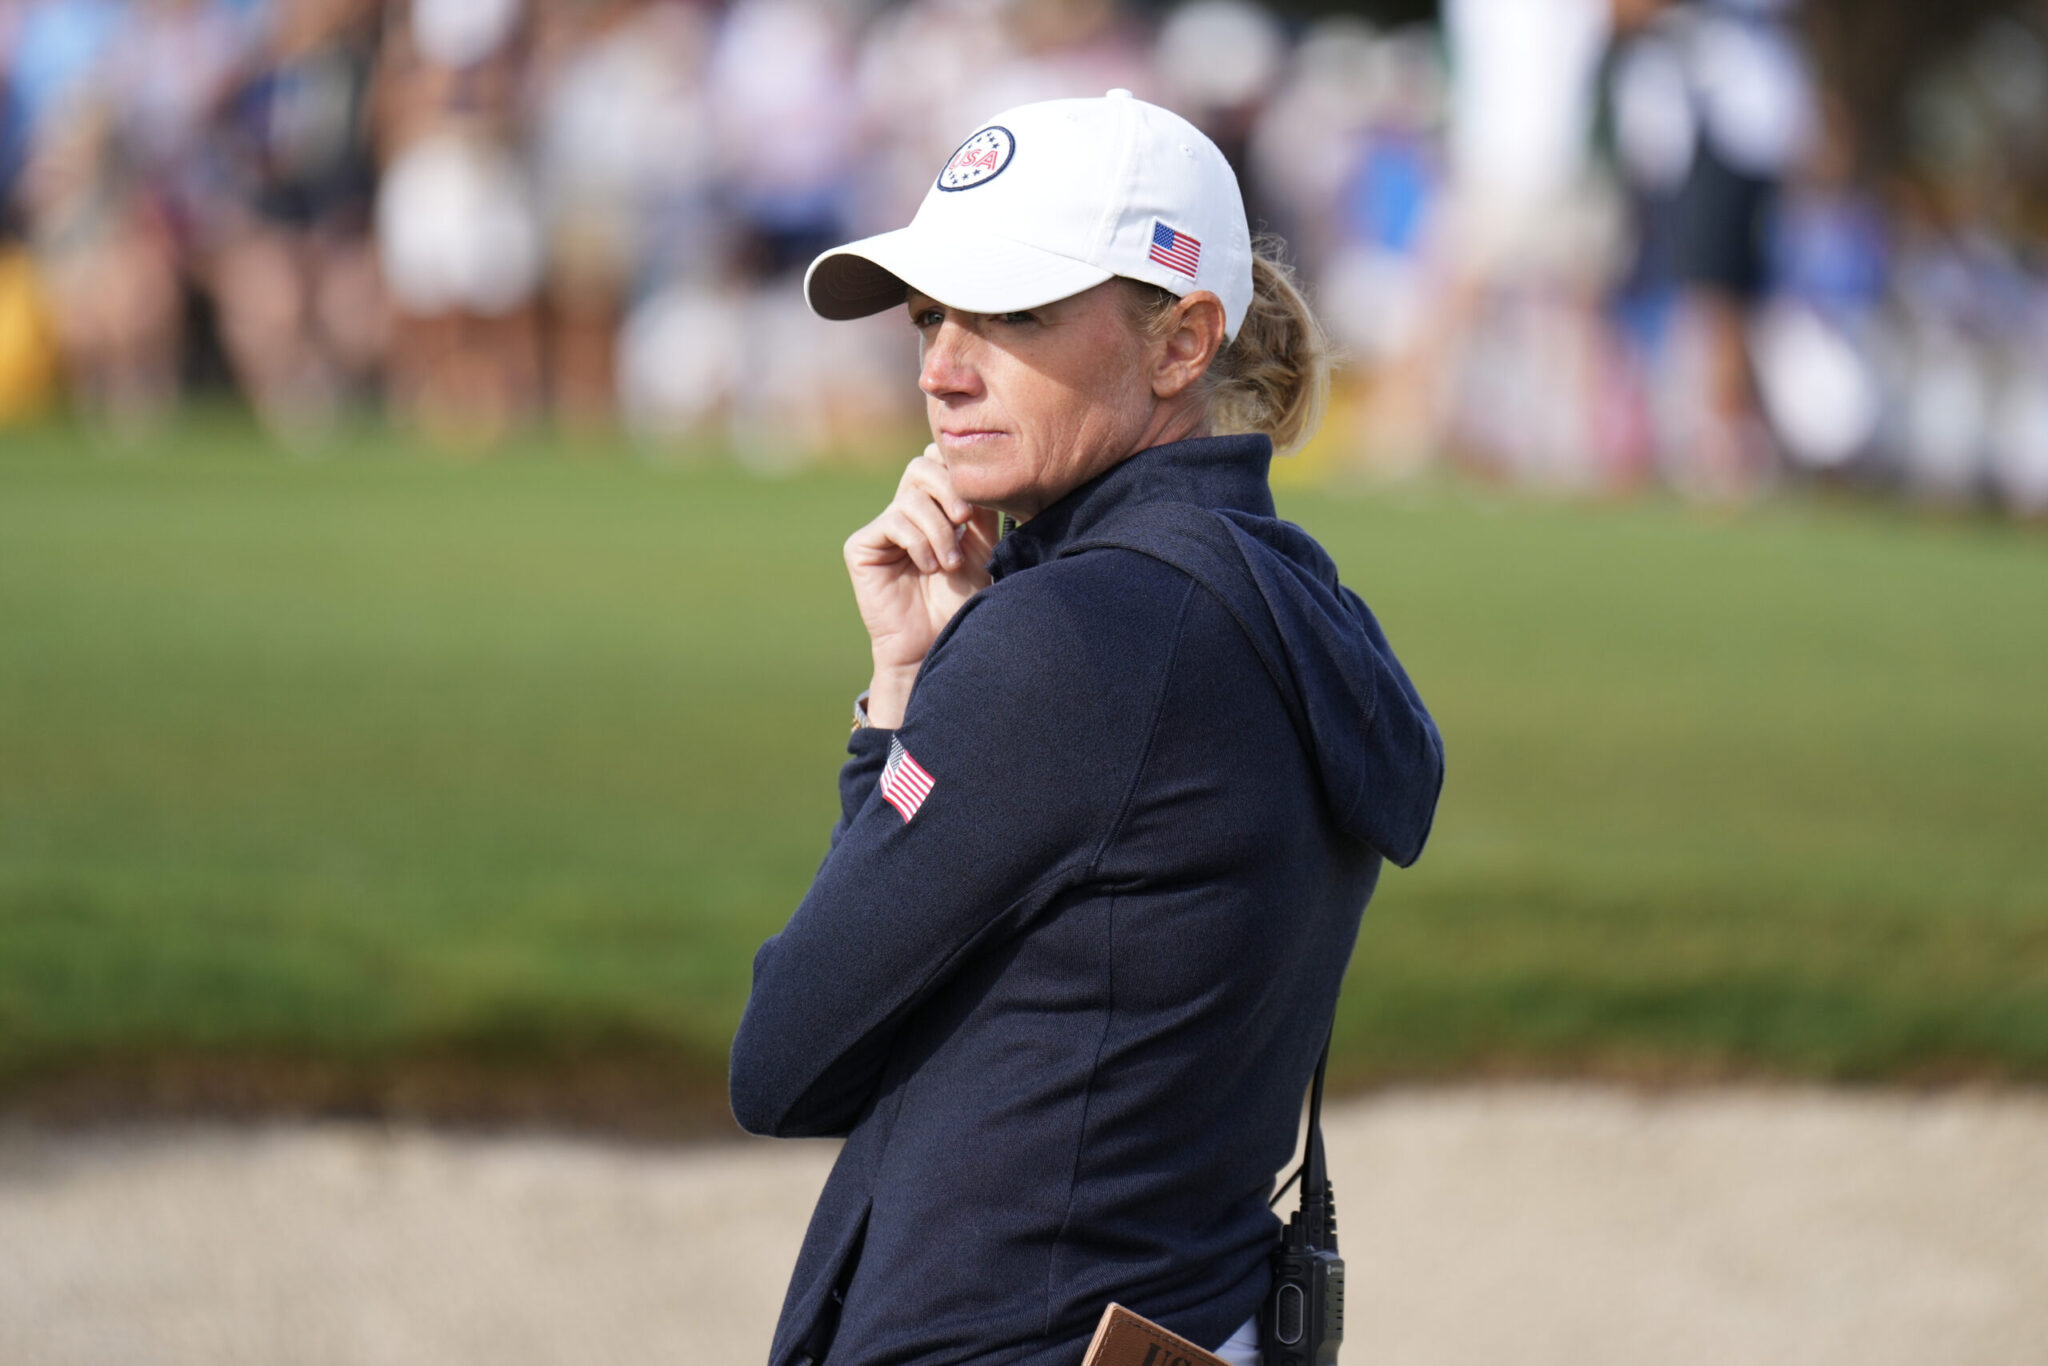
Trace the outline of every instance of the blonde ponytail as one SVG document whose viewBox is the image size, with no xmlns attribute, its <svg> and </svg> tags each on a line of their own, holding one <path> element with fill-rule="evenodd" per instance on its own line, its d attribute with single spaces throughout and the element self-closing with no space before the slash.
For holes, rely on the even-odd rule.
<svg viewBox="0 0 2048 1366">
<path fill-rule="evenodd" d="M 1328 386 L 1330 348 L 1326 333 L 1314 315 L 1292 269 L 1283 261 L 1280 241 L 1263 236 L 1253 241 L 1253 295 L 1236 336 L 1216 355 L 1204 377 L 1213 431 L 1220 433 L 1262 432 L 1270 436 L 1277 451 L 1288 452 L 1307 442 L 1321 421 Z M 1135 320 L 1149 333 L 1167 325 L 1178 297 L 1154 286 L 1127 281 L 1138 293 L 1140 313 Z"/>
</svg>

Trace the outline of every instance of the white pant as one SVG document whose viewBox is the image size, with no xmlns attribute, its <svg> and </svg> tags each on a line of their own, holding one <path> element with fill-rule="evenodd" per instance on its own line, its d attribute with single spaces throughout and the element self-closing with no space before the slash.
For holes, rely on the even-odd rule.
<svg viewBox="0 0 2048 1366">
<path fill-rule="evenodd" d="M 1257 1315 L 1249 1319 L 1222 1345 L 1214 1349 L 1214 1354 L 1231 1366 L 1260 1366 L 1261 1361 Z"/>
</svg>

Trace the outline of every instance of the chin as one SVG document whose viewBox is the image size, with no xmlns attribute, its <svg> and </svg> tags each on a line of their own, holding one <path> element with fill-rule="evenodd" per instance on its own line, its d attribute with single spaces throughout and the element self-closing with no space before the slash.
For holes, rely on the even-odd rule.
<svg viewBox="0 0 2048 1366">
<path fill-rule="evenodd" d="M 956 491 L 969 502 L 984 507 L 1004 507 L 1019 491 L 1018 482 L 999 467 L 994 468 L 968 457 L 948 456 L 948 468 Z"/>
<path fill-rule="evenodd" d="M 1021 507 L 1015 490 L 1006 485 L 997 487 L 981 488 L 956 480 L 956 485 L 962 497 L 975 506 L 1005 512 L 1022 521 L 1030 514 Z"/>
</svg>

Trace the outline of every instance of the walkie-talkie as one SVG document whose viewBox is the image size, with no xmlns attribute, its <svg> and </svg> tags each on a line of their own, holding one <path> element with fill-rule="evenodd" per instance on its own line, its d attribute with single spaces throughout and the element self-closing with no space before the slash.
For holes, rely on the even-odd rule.
<svg viewBox="0 0 2048 1366">
<path fill-rule="evenodd" d="M 1335 1366 L 1343 1335 L 1344 1265 L 1339 1255 L 1333 1189 L 1327 1173 L 1319 1118 L 1330 1045 L 1327 1039 L 1312 1082 L 1304 1159 L 1289 1183 L 1301 1179 L 1300 1207 L 1289 1219 L 1272 1257 L 1272 1285 L 1261 1311 L 1261 1356 L 1264 1366 Z M 1274 1202 L 1287 1190 L 1284 1183 Z"/>
</svg>

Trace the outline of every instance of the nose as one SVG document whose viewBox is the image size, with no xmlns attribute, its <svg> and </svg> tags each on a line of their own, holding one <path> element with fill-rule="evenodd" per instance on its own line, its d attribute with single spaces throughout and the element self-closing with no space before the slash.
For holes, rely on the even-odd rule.
<svg viewBox="0 0 2048 1366">
<path fill-rule="evenodd" d="M 978 396 L 980 388 L 980 377 L 974 361 L 975 334 L 955 317 L 947 316 L 942 322 L 923 336 L 919 387 L 927 396 L 935 398 Z"/>
</svg>

